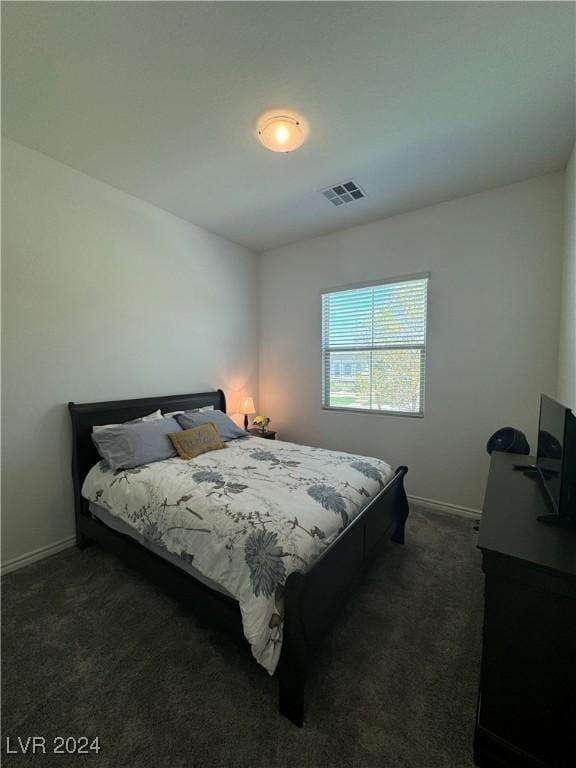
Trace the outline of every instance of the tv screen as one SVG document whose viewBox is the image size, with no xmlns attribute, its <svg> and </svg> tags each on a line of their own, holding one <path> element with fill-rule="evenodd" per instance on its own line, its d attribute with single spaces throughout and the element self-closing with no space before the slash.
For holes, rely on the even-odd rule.
<svg viewBox="0 0 576 768">
<path fill-rule="evenodd" d="M 545 489 L 556 513 L 561 516 L 576 517 L 575 503 L 576 483 L 576 420 L 570 410 L 546 395 L 541 396 L 537 457 L 537 467 Z"/>
<path fill-rule="evenodd" d="M 541 396 L 537 457 L 537 465 L 540 470 L 547 490 L 556 511 L 559 512 L 562 472 L 564 435 L 566 420 L 566 408 L 545 395 Z"/>
</svg>

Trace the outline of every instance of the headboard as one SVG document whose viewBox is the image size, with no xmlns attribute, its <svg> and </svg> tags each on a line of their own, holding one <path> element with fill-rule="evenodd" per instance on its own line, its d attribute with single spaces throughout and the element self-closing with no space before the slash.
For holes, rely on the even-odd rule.
<svg viewBox="0 0 576 768">
<path fill-rule="evenodd" d="M 76 512 L 80 512 L 82 505 L 81 488 L 88 471 L 101 459 L 91 439 L 92 426 L 112 423 L 120 423 L 143 416 L 158 409 L 164 412 L 193 409 L 211 405 L 216 409 L 226 412 L 226 400 L 222 389 L 210 392 L 105 402 L 78 404 L 71 402 L 68 405 L 72 421 L 72 437 L 73 441 L 72 470 L 74 484 Z"/>
</svg>

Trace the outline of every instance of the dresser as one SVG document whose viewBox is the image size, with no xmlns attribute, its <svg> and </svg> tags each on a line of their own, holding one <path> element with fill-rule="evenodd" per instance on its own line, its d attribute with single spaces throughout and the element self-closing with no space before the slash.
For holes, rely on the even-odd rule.
<svg viewBox="0 0 576 768">
<path fill-rule="evenodd" d="M 535 458 L 497 453 L 492 455 L 479 538 L 485 582 L 483 644 L 474 748 L 475 763 L 482 768 L 526 766 L 532 768 L 574 768 L 576 764 L 576 531 L 546 526 L 535 519 L 550 510 L 539 481 L 513 469 L 513 463 L 533 463 Z"/>
</svg>

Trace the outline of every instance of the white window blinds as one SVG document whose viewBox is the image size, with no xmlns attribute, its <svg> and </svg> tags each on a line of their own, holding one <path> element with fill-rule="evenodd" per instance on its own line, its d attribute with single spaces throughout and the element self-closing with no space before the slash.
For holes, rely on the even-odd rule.
<svg viewBox="0 0 576 768">
<path fill-rule="evenodd" d="M 400 414 L 423 415 L 426 353 L 427 305 L 428 275 L 412 278 L 402 278 L 380 284 L 323 293 L 322 302 L 323 407 L 329 408 L 377 411 Z"/>
</svg>

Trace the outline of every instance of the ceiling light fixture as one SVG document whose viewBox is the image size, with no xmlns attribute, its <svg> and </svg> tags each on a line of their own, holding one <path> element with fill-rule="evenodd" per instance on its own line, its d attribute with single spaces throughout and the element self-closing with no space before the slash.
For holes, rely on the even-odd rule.
<svg viewBox="0 0 576 768">
<path fill-rule="evenodd" d="M 307 122 L 299 115 L 291 110 L 283 109 L 270 110 L 260 115 L 257 121 L 257 134 L 260 141 L 266 148 L 274 152 L 287 153 L 299 148 L 307 138 L 308 132 Z"/>
</svg>

